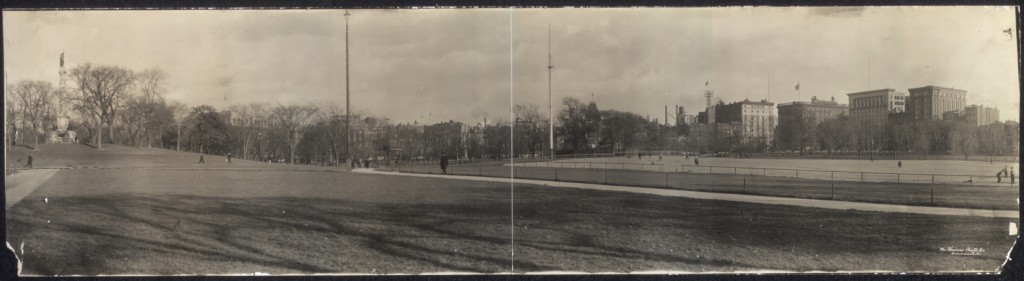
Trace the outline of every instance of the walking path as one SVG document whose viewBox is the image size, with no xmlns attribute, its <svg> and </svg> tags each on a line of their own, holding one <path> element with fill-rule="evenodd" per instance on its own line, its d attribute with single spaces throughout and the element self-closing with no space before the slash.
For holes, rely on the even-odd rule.
<svg viewBox="0 0 1024 281">
<path fill-rule="evenodd" d="M 59 170 L 53 169 L 32 169 L 30 170 L 21 170 L 12 175 L 8 175 L 5 180 L 6 204 L 4 209 L 8 209 L 31 193 L 37 188 L 51 178 Z"/>
<path fill-rule="evenodd" d="M 514 179 L 515 183 L 561 187 L 637 193 L 710 200 L 718 200 L 765 204 L 796 206 L 831 209 L 921 214 L 956 216 L 965 216 L 1011 218 L 1019 218 L 1019 211 L 1006 211 L 975 209 L 937 207 L 917 206 L 842 201 L 764 196 L 678 190 L 582 183 L 521 179 Z M 357 169 L 352 172 L 392 175 L 470 180 L 497 182 L 512 182 L 511 178 L 502 178 L 450 175 L 422 174 L 377 171 L 365 169 Z"/>
</svg>

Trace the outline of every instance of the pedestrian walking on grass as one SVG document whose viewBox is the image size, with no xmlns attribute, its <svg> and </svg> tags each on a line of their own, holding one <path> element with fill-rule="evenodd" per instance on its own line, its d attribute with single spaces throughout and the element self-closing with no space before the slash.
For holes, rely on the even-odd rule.
<svg viewBox="0 0 1024 281">
<path fill-rule="evenodd" d="M 227 161 L 227 163 L 231 164 L 232 162 L 231 160 L 232 156 L 230 152 L 229 151 L 226 155 Z"/>
<path fill-rule="evenodd" d="M 696 157 L 694 160 L 695 166 L 699 166 L 699 157 Z"/>
<path fill-rule="evenodd" d="M 26 167 L 29 169 L 33 169 L 33 154 L 30 153 L 27 157 L 27 163 L 25 167 Z"/>
<path fill-rule="evenodd" d="M 205 162 L 203 154 L 200 155 L 199 164 L 205 164 Z"/>
<path fill-rule="evenodd" d="M 638 159 L 642 159 L 642 153 L 638 152 Z"/>
<path fill-rule="evenodd" d="M 662 161 L 663 159 L 663 154 L 661 153 L 659 153 L 659 156 L 658 161 Z"/>
<path fill-rule="evenodd" d="M 440 165 L 442 172 L 442 174 L 447 174 L 448 160 L 448 158 L 445 153 L 442 153 L 442 155 L 440 159 Z"/>
<path fill-rule="evenodd" d="M 900 161 L 902 160 L 898 161 L 898 168 L 901 168 L 902 166 L 902 161 Z"/>
<path fill-rule="evenodd" d="M 1001 183 L 1003 173 L 1002 171 L 998 171 L 996 175 L 997 179 L 997 183 Z"/>
<path fill-rule="evenodd" d="M 1015 174 L 1012 167 L 1010 168 L 1009 177 L 1011 185 L 1013 185 L 1015 182 Z"/>
</svg>

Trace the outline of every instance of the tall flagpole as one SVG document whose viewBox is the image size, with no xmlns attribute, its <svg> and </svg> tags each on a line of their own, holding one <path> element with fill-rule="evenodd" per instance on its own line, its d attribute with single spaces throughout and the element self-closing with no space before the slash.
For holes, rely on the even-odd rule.
<svg viewBox="0 0 1024 281">
<path fill-rule="evenodd" d="M 553 134 L 553 121 L 552 98 L 551 86 L 552 76 L 552 72 L 553 66 L 551 62 L 551 35 L 550 24 L 548 24 L 548 61 L 548 77 L 549 106 L 549 143 L 551 159 L 555 159 L 554 141 Z"/>
<path fill-rule="evenodd" d="M 346 86 L 346 154 L 347 152 L 346 163 L 347 167 L 352 167 L 352 156 L 350 142 L 351 144 L 351 129 L 350 122 L 351 124 L 350 107 L 350 97 L 349 52 L 349 17 L 350 15 L 347 10 L 344 15 L 346 19 L 346 25 L 345 42 L 346 48 L 345 52 Z"/>
</svg>

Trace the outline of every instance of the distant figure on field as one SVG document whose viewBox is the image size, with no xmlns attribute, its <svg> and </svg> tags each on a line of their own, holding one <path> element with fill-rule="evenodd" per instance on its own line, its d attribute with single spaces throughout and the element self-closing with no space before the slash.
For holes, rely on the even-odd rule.
<svg viewBox="0 0 1024 281">
<path fill-rule="evenodd" d="M 201 164 L 205 164 L 204 155 L 202 154 L 200 154 L 200 158 L 198 163 Z"/>
<path fill-rule="evenodd" d="M 998 171 L 996 175 L 997 179 L 997 183 L 1001 183 L 1003 173 L 1002 171 Z"/>
<path fill-rule="evenodd" d="M 659 156 L 658 161 L 662 161 L 663 159 L 663 154 L 661 153 L 659 153 Z"/>
<path fill-rule="evenodd" d="M 27 157 L 27 163 L 25 167 L 28 167 L 29 169 L 33 169 L 33 154 L 30 153 Z"/>
<path fill-rule="evenodd" d="M 227 163 L 231 164 L 232 162 L 231 160 L 232 156 L 230 152 L 229 151 L 226 155 L 226 157 Z"/>
<path fill-rule="evenodd" d="M 1013 185 L 1015 182 L 1015 174 L 1012 167 L 1010 168 L 1009 177 L 1011 185 Z"/>
<path fill-rule="evenodd" d="M 642 159 L 642 153 L 638 152 L 638 159 Z"/>
<path fill-rule="evenodd" d="M 695 166 L 699 166 L 700 163 L 699 158 L 700 157 L 696 157 L 694 160 Z"/>
<path fill-rule="evenodd" d="M 901 168 L 902 166 L 902 161 L 900 161 L 902 160 L 898 161 L 898 168 Z"/>
<path fill-rule="evenodd" d="M 442 153 L 442 155 L 440 159 L 440 165 L 442 172 L 442 174 L 447 174 L 448 160 L 448 158 L 445 153 Z"/>
<path fill-rule="evenodd" d="M 689 160 L 689 154 L 686 154 L 685 157 L 686 160 Z"/>
</svg>

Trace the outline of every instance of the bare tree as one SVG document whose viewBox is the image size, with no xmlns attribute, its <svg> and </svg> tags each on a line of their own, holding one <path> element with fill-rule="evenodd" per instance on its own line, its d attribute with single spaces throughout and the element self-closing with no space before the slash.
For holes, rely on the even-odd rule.
<svg viewBox="0 0 1024 281">
<path fill-rule="evenodd" d="M 286 133 L 287 137 L 286 143 L 288 144 L 290 153 L 290 163 L 295 164 L 295 149 L 301 140 L 302 131 L 313 119 L 312 117 L 317 113 L 318 109 L 314 106 L 283 105 L 279 105 L 272 110 L 272 117 L 277 126 Z"/>
<path fill-rule="evenodd" d="M 20 135 L 17 131 L 21 124 L 21 117 L 20 119 L 21 108 L 16 101 L 13 94 L 9 92 L 13 89 L 13 85 L 9 86 L 4 87 L 11 89 L 6 89 L 4 102 L 5 108 L 5 141 L 8 141 L 5 145 L 9 150 L 11 143 L 19 141 L 16 134 Z"/>
<path fill-rule="evenodd" d="M 263 135 L 262 131 L 267 124 L 267 106 L 262 103 L 252 103 L 244 105 L 236 105 L 229 107 L 232 115 L 237 117 L 238 123 L 233 126 L 233 130 L 240 147 L 242 148 L 241 154 L 243 159 L 251 159 L 250 156 L 255 152 L 259 138 Z"/>
<path fill-rule="evenodd" d="M 96 66 L 88 63 L 70 70 L 70 78 L 78 85 L 77 92 L 74 96 L 78 106 L 85 112 L 92 115 L 97 119 L 95 132 L 97 149 L 102 149 L 102 127 L 105 122 L 110 130 L 111 139 L 113 139 L 113 123 L 120 107 L 122 107 L 132 88 L 135 76 L 130 70 L 114 66 Z"/>
<path fill-rule="evenodd" d="M 177 134 L 175 142 L 176 144 L 176 151 L 180 151 L 181 144 L 182 140 L 181 135 L 181 130 L 185 124 L 191 112 L 189 107 L 182 103 L 175 101 L 169 104 L 170 111 L 173 113 L 173 117 L 175 121 Z"/>
<path fill-rule="evenodd" d="M 13 88 L 11 93 L 16 102 L 21 109 L 20 115 L 23 125 L 26 129 L 30 129 L 33 137 L 33 149 L 38 148 L 39 138 L 39 133 L 44 132 L 48 121 L 53 115 L 53 110 L 55 95 L 55 89 L 50 83 L 42 81 L 19 81 Z"/>
<path fill-rule="evenodd" d="M 515 115 L 514 124 L 516 127 L 514 128 L 516 135 L 523 136 L 515 141 L 522 142 L 529 154 L 535 156 L 541 154 L 546 140 L 547 132 L 547 118 L 540 113 L 538 106 L 531 104 L 519 104 L 514 106 L 513 111 Z M 527 151 L 519 151 L 515 154 L 521 154 Z"/>
<path fill-rule="evenodd" d="M 152 142 L 154 135 L 159 132 L 167 123 L 160 115 L 165 112 L 163 110 L 166 105 L 163 96 L 166 92 L 165 82 L 166 78 L 166 74 L 161 70 L 156 68 L 151 68 L 143 71 L 137 74 L 135 80 L 138 94 L 135 100 L 135 106 L 139 108 L 140 118 L 141 123 L 139 127 L 149 147 L 152 147 Z"/>
</svg>

